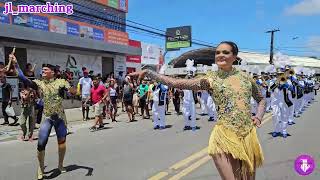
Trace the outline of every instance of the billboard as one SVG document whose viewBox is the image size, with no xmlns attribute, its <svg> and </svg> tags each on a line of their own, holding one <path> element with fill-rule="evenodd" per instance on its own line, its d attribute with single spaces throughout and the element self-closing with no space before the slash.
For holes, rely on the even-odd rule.
<svg viewBox="0 0 320 180">
<path fill-rule="evenodd" d="M 159 63 L 160 58 L 161 54 L 161 50 L 159 46 L 153 44 L 143 43 L 142 41 L 141 45 L 142 51 L 141 64 L 158 65 Z"/>
<path fill-rule="evenodd" d="M 127 56 L 126 62 L 139 63 L 141 63 L 141 56 L 136 56 L 138 55 L 133 56 L 129 56 L 131 55 Z M 141 43 L 140 41 L 130 40 L 129 41 L 129 46 L 141 48 Z"/>
<path fill-rule="evenodd" d="M 123 45 L 128 45 L 128 33 L 107 28 L 93 25 L 64 18 L 43 14 L 36 15 L 30 14 L 21 14 L 13 16 L 6 16 L 0 13 L 0 23 L 5 23 L 17 25 L 47 31 L 81 37 L 102 41 L 105 41 L 111 43 Z M 0 6 L 4 5 L 0 3 Z"/>
<path fill-rule="evenodd" d="M 18 14 L 20 15 L 13 16 L 13 24 L 22 26 L 29 27 L 36 29 L 44 30 L 45 31 L 49 31 L 49 20 L 47 17 L 43 16 L 28 14 Z"/>
<path fill-rule="evenodd" d="M 192 42 L 191 39 L 192 39 L 191 34 L 191 26 L 183 26 L 181 27 L 167 28 L 166 33 L 166 49 L 167 51 L 178 50 L 181 48 L 191 47 Z"/>
<path fill-rule="evenodd" d="M 104 31 L 100 29 L 94 28 L 93 29 L 93 39 L 98 40 L 102 40 L 103 42 L 104 38 Z"/>
<path fill-rule="evenodd" d="M 67 27 L 67 34 L 69 35 L 80 36 L 80 28 L 79 24 L 68 22 L 66 23 Z"/>
<path fill-rule="evenodd" d="M 127 45 L 129 44 L 128 33 L 114 30 L 110 29 L 107 29 L 105 32 L 105 39 L 106 41 L 111 43 L 123 45 Z"/>
<path fill-rule="evenodd" d="M 51 18 L 50 19 L 50 24 L 49 28 L 50 32 L 54 32 L 63 34 L 67 34 L 67 23 L 64 21 L 59 19 Z"/>
<path fill-rule="evenodd" d="M 80 25 L 80 37 L 93 39 L 93 28 L 88 26 L 82 25 Z"/>
</svg>

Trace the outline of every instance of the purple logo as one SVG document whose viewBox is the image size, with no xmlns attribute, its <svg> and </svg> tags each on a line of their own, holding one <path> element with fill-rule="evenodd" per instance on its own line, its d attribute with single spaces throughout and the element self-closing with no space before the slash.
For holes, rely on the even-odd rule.
<svg viewBox="0 0 320 180">
<path fill-rule="evenodd" d="M 315 165 L 314 159 L 311 156 L 307 155 L 300 155 L 295 161 L 295 169 L 298 174 L 304 176 L 306 176 L 310 174 L 314 171 Z"/>
</svg>

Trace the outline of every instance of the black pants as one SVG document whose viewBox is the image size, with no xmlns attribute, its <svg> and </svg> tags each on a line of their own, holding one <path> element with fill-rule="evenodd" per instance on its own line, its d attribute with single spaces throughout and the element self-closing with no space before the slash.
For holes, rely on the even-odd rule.
<svg viewBox="0 0 320 180">
<path fill-rule="evenodd" d="M 39 124 L 40 124 L 42 119 L 43 109 L 45 107 L 38 105 L 36 107 L 37 112 L 36 117 L 36 123 Z"/>
<path fill-rule="evenodd" d="M 175 99 L 174 97 L 173 102 L 175 109 L 175 111 L 178 113 L 180 113 L 180 99 L 179 98 Z"/>
<path fill-rule="evenodd" d="M 6 110 L 7 106 L 9 105 L 8 102 L 2 102 L 2 111 L 4 118 L 4 122 L 9 123 L 9 117 L 10 117 L 15 120 L 18 118 L 15 116 L 8 116 L 8 115 L 5 110 Z"/>
</svg>

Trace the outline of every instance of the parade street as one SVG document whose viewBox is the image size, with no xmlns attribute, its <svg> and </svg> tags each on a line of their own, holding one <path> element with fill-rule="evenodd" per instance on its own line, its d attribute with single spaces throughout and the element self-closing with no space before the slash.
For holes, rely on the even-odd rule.
<svg viewBox="0 0 320 180">
<path fill-rule="evenodd" d="M 76 180 L 121 180 L 166 179 L 205 180 L 220 179 L 218 172 L 215 167 L 212 160 L 207 154 L 207 145 L 210 134 L 215 122 L 208 122 L 206 116 L 200 117 L 196 124 L 201 128 L 196 131 L 183 131 L 183 118 L 174 114 L 166 116 L 168 129 L 162 130 L 153 130 L 151 120 L 141 120 L 139 116 L 137 122 L 127 123 L 127 116 L 122 111 L 118 119 L 122 122 L 113 123 L 105 119 L 106 124 L 105 129 L 93 132 L 88 131 L 93 121 L 76 123 L 70 125 L 71 134 L 67 138 L 67 155 L 64 163 L 68 172 L 60 175 L 56 169 L 58 161 L 56 138 L 50 137 L 46 151 L 46 179 Z M 288 128 L 289 137 L 285 139 L 281 137 L 274 138 L 269 134 L 272 130 L 272 121 L 270 112 L 265 115 L 263 125 L 258 131 L 265 157 L 264 167 L 258 169 L 256 179 L 261 180 L 293 180 L 306 179 L 315 180 L 320 179 L 320 171 L 319 167 L 320 157 L 319 129 L 320 123 L 318 116 L 320 107 L 320 99 L 318 95 L 315 101 L 304 113 L 300 118 L 296 119 L 296 124 Z M 0 180 L 27 180 L 36 179 L 37 160 L 36 155 L 36 140 L 32 143 L 13 140 L 0 143 L 1 160 L 0 165 Z M 301 154 L 309 154 L 315 159 L 316 167 L 312 174 L 304 177 L 297 175 L 294 169 L 294 161 Z"/>
</svg>

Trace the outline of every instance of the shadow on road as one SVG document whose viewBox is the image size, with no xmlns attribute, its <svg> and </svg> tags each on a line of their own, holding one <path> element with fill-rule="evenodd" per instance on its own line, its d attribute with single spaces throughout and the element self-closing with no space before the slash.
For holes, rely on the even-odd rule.
<svg viewBox="0 0 320 180">
<path fill-rule="evenodd" d="M 93 168 L 84 166 L 72 165 L 68 165 L 70 166 L 65 167 L 67 171 L 66 173 L 76 170 L 80 169 L 84 169 L 88 170 L 87 174 L 84 176 L 92 176 L 93 172 Z M 45 179 L 53 179 L 59 176 L 61 173 L 58 169 L 57 167 L 56 169 L 54 169 L 48 172 L 45 172 L 45 174 L 47 174 L 51 173 L 50 175 L 45 177 Z"/>
</svg>

